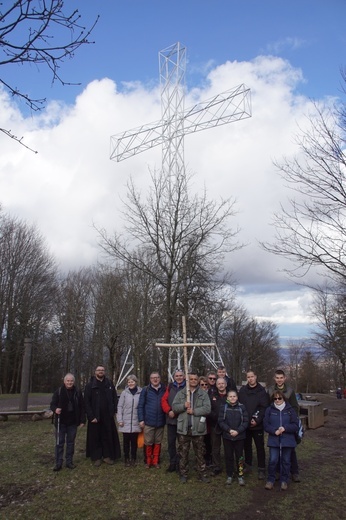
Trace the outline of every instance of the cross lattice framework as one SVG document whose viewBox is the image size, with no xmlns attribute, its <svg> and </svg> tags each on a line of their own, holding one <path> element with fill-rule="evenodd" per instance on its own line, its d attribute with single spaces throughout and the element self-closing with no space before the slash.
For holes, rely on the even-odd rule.
<svg viewBox="0 0 346 520">
<path fill-rule="evenodd" d="M 111 136 L 111 152 L 110 159 L 119 162 L 157 146 L 162 145 L 162 171 L 173 179 L 178 177 L 180 173 L 184 171 L 184 137 L 189 134 L 241 120 L 251 117 L 251 96 L 250 89 L 243 84 L 216 95 L 206 101 L 198 103 L 186 110 L 184 106 L 185 98 L 186 48 L 179 42 L 159 52 L 159 60 L 161 95 L 161 119 Z M 190 345 L 193 349 L 190 359 L 191 363 L 195 347 L 201 348 L 204 357 L 214 366 L 219 363 L 223 364 L 220 352 L 214 344 L 211 353 L 209 344 Z M 171 365 L 171 357 L 175 349 L 178 366 L 180 367 L 179 345 L 170 345 L 169 368 L 168 376 L 172 378 Z M 184 364 L 186 369 L 186 349 L 184 347 Z M 219 358 L 218 363 L 215 358 L 215 350 Z M 134 366 L 130 363 L 129 371 Z M 129 350 L 126 361 L 130 354 Z M 184 342 L 186 348 L 186 338 Z"/>
<path fill-rule="evenodd" d="M 111 153 L 110 158 L 118 162 L 157 146 L 162 145 L 162 170 L 172 176 L 184 169 L 184 136 L 188 134 L 237 121 L 251 117 L 251 100 L 250 89 L 243 84 L 217 95 L 186 110 L 184 109 L 185 93 L 186 48 L 179 42 L 159 52 L 159 58 L 161 93 L 161 104 L 162 120 L 151 123 L 111 136 Z"/>
</svg>

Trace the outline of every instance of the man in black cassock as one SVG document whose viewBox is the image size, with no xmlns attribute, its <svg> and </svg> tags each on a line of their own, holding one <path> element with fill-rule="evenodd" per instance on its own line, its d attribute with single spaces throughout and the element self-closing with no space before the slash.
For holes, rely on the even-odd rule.
<svg viewBox="0 0 346 520">
<path fill-rule="evenodd" d="M 95 374 L 90 380 L 85 387 L 84 396 L 85 408 L 88 420 L 86 448 L 86 456 L 89 457 L 96 467 L 100 466 L 102 462 L 112 465 L 116 459 L 120 458 L 121 454 L 120 445 L 114 418 L 117 411 L 117 396 L 114 384 L 109 379 L 105 377 L 105 369 L 101 364 L 95 368 Z"/>
</svg>

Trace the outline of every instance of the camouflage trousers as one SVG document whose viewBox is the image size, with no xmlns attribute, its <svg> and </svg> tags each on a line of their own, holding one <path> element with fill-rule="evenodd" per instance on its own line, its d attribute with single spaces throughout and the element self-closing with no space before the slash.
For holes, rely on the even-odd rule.
<svg viewBox="0 0 346 520">
<path fill-rule="evenodd" d="M 185 477 L 188 475 L 189 461 L 189 452 L 191 444 L 192 444 L 194 452 L 196 459 L 196 468 L 200 476 L 205 475 L 206 466 L 204 457 L 205 453 L 204 435 L 194 435 L 190 432 L 188 432 L 187 435 L 183 435 L 179 434 L 178 438 L 180 459 L 179 464 L 180 475 Z"/>
</svg>

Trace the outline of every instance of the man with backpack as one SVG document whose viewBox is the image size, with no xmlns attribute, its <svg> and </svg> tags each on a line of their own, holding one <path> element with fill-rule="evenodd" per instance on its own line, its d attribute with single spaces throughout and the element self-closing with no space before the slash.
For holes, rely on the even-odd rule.
<svg viewBox="0 0 346 520">
<path fill-rule="evenodd" d="M 55 463 L 53 471 L 58 471 L 62 470 L 65 442 L 66 440 L 66 468 L 71 469 L 75 468 L 73 461 L 76 434 L 78 426 L 85 426 L 86 418 L 82 394 L 75 386 L 75 378 L 73 374 L 67 373 L 64 378 L 63 383 L 54 393 L 51 401 L 50 408 L 54 413 L 54 422 L 56 430 Z"/>
</svg>

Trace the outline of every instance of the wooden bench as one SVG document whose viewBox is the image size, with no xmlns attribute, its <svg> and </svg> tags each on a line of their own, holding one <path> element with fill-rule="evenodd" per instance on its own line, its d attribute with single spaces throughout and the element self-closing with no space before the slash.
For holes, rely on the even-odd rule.
<svg viewBox="0 0 346 520">
<path fill-rule="evenodd" d="M 41 416 L 47 412 L 47 410 L 31 410 L 29 411 L 0 411 L 0 416 L 2 421 L 8 421 L 8 416 L 25 416 L 32 415 L 30 416 L 39 415 Z"/>
</svg>

